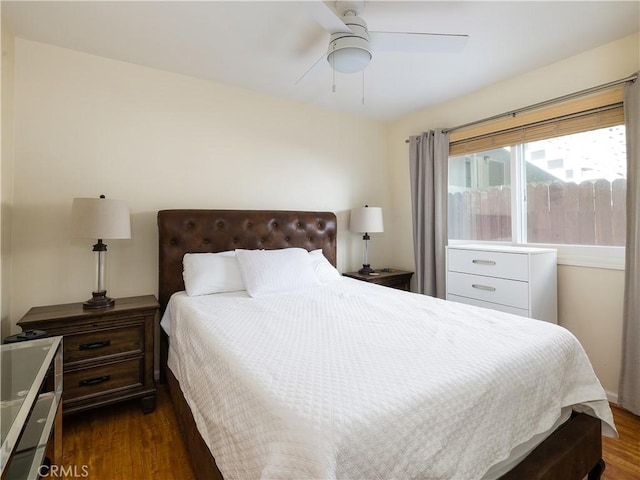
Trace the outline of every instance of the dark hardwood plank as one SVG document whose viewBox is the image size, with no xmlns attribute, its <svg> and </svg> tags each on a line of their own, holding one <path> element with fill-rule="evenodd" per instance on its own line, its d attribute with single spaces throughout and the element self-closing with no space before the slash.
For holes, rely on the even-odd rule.
<svg viewBox="0 0 640 480">
<path fill-rule="evenodd" d="M 640 417 L 612 404 L 612 409 L 617 429 L 619 433 L 619 439 L 614 439 L 603 436 L 603 457 L 606 464 L 606 468 L 602 477 L 603 480 L 636 480 L 640 479 Z"/>
<path fill-rule="evenodd" d="M 156 410 L 148 414 L 142 414 L 139 401 L 126 402 L 65 417 L 63 421 L 63 464 L 66 471 L 65 479 L 78 478 L 84 465 L 89 479 L 94 480 L 170 479 L 195 480 L 178 427 L 177 421 L 166 385 L 159 385 Z"/>
</svg>

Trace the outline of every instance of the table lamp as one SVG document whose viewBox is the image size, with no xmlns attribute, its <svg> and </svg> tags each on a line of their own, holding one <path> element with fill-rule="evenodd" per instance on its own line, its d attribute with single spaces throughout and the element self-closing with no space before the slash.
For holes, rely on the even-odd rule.
<svg viewBox="0 0 640 480">
<path fill-rule="evenodd" d="M 72 235 L 77 238 L 88 238 L 97 239 L 97 243 L 92 247 L 95 254 L 97 276 L 92 298 L 83 303 L 84 308 L 105 308 L 115 305 L 115 300 L 106 295 L 105 274 L 107 245 L 103 243 L 103 239 L 127 239 L 131 238 L 129 207 L 123 200 L 107 199 L 102 195 L 98 198 L 73 198 L 71 217 L 72 221 Z"/>
<path fill-rule="evenodd" d="M 365 242 L 364 259 L 363 267 L 357 272 L 361 274 L 368 275 L 375 271 L 371 268 L 368 261 L 368 242 L 370 239 L 369 233 L 374 233 L 383 232 L 383 216 L 381 207 L 370 207 L 366 204 L 365 207 L 357 208 L 351 210 L 350 221 L 350 231 L 364 234 L 362 238 Z"/>
</svg>

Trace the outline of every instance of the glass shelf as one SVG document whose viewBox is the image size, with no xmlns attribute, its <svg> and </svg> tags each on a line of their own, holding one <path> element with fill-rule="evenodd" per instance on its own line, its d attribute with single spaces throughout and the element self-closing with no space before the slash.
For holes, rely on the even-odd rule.
<svg viewBox="0 0 640 480">
<path fill-rule="evenodd" d="M 0 453 L 0 469 L 3 479 L 36 479 L 45 451 L 62 396 L 62 336 L 40 339 L 0 346 L 0 439 L 2 443 Z M 48 389 L 44 386 L 49 370 L 52 375 L 52 383 L 47 382 Z"/>
</svg>

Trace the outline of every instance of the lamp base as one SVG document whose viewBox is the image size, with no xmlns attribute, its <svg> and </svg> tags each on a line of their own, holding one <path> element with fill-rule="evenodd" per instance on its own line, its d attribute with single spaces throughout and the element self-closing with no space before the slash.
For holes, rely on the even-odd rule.
<svg viewBox="0 0 640 480">
<path fill-rule="evenodd" d="M 369 275 L 372 273 L 374 273 L 374 271 L 370 266 L 370 264 L 363 264 L 363 268 L 362 268 L 359 270 L 358 271 L 359 274 L 365 275 Z"/>
<path fill-rule="evenodd" d="M 98 291 L 96 292 L 92 292 L 92 298 L 84 302 L 83 303 L 83 307 L 87 309 L 94 309 L 112 307 L 115 303 L 115 299 L 106 296 L 106 291 Z"/>
</svg>

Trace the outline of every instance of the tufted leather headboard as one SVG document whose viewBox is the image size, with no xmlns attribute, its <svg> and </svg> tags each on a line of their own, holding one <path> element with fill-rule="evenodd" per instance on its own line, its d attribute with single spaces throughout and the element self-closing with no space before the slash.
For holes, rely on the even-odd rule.
<svg viewBox="0 0 640 480">
<path fill-rule="evenodd" d="M 163 312 L 172 293 L 184 290 L 182 271 L 182 260 L 185 253 L 213 253 L 241 248 L 246 249 L 274 249 L 290 247 L 300 247 L 309 250 L 322 249 L 325 256 L 335 267 L 336 263 L 336 242 L 337 226 L 335 213 L 329 212 L 272 211 L 263 210 L 160 210 L 158 214 L 159 244 L 159 301 Z"/>
</svg>

